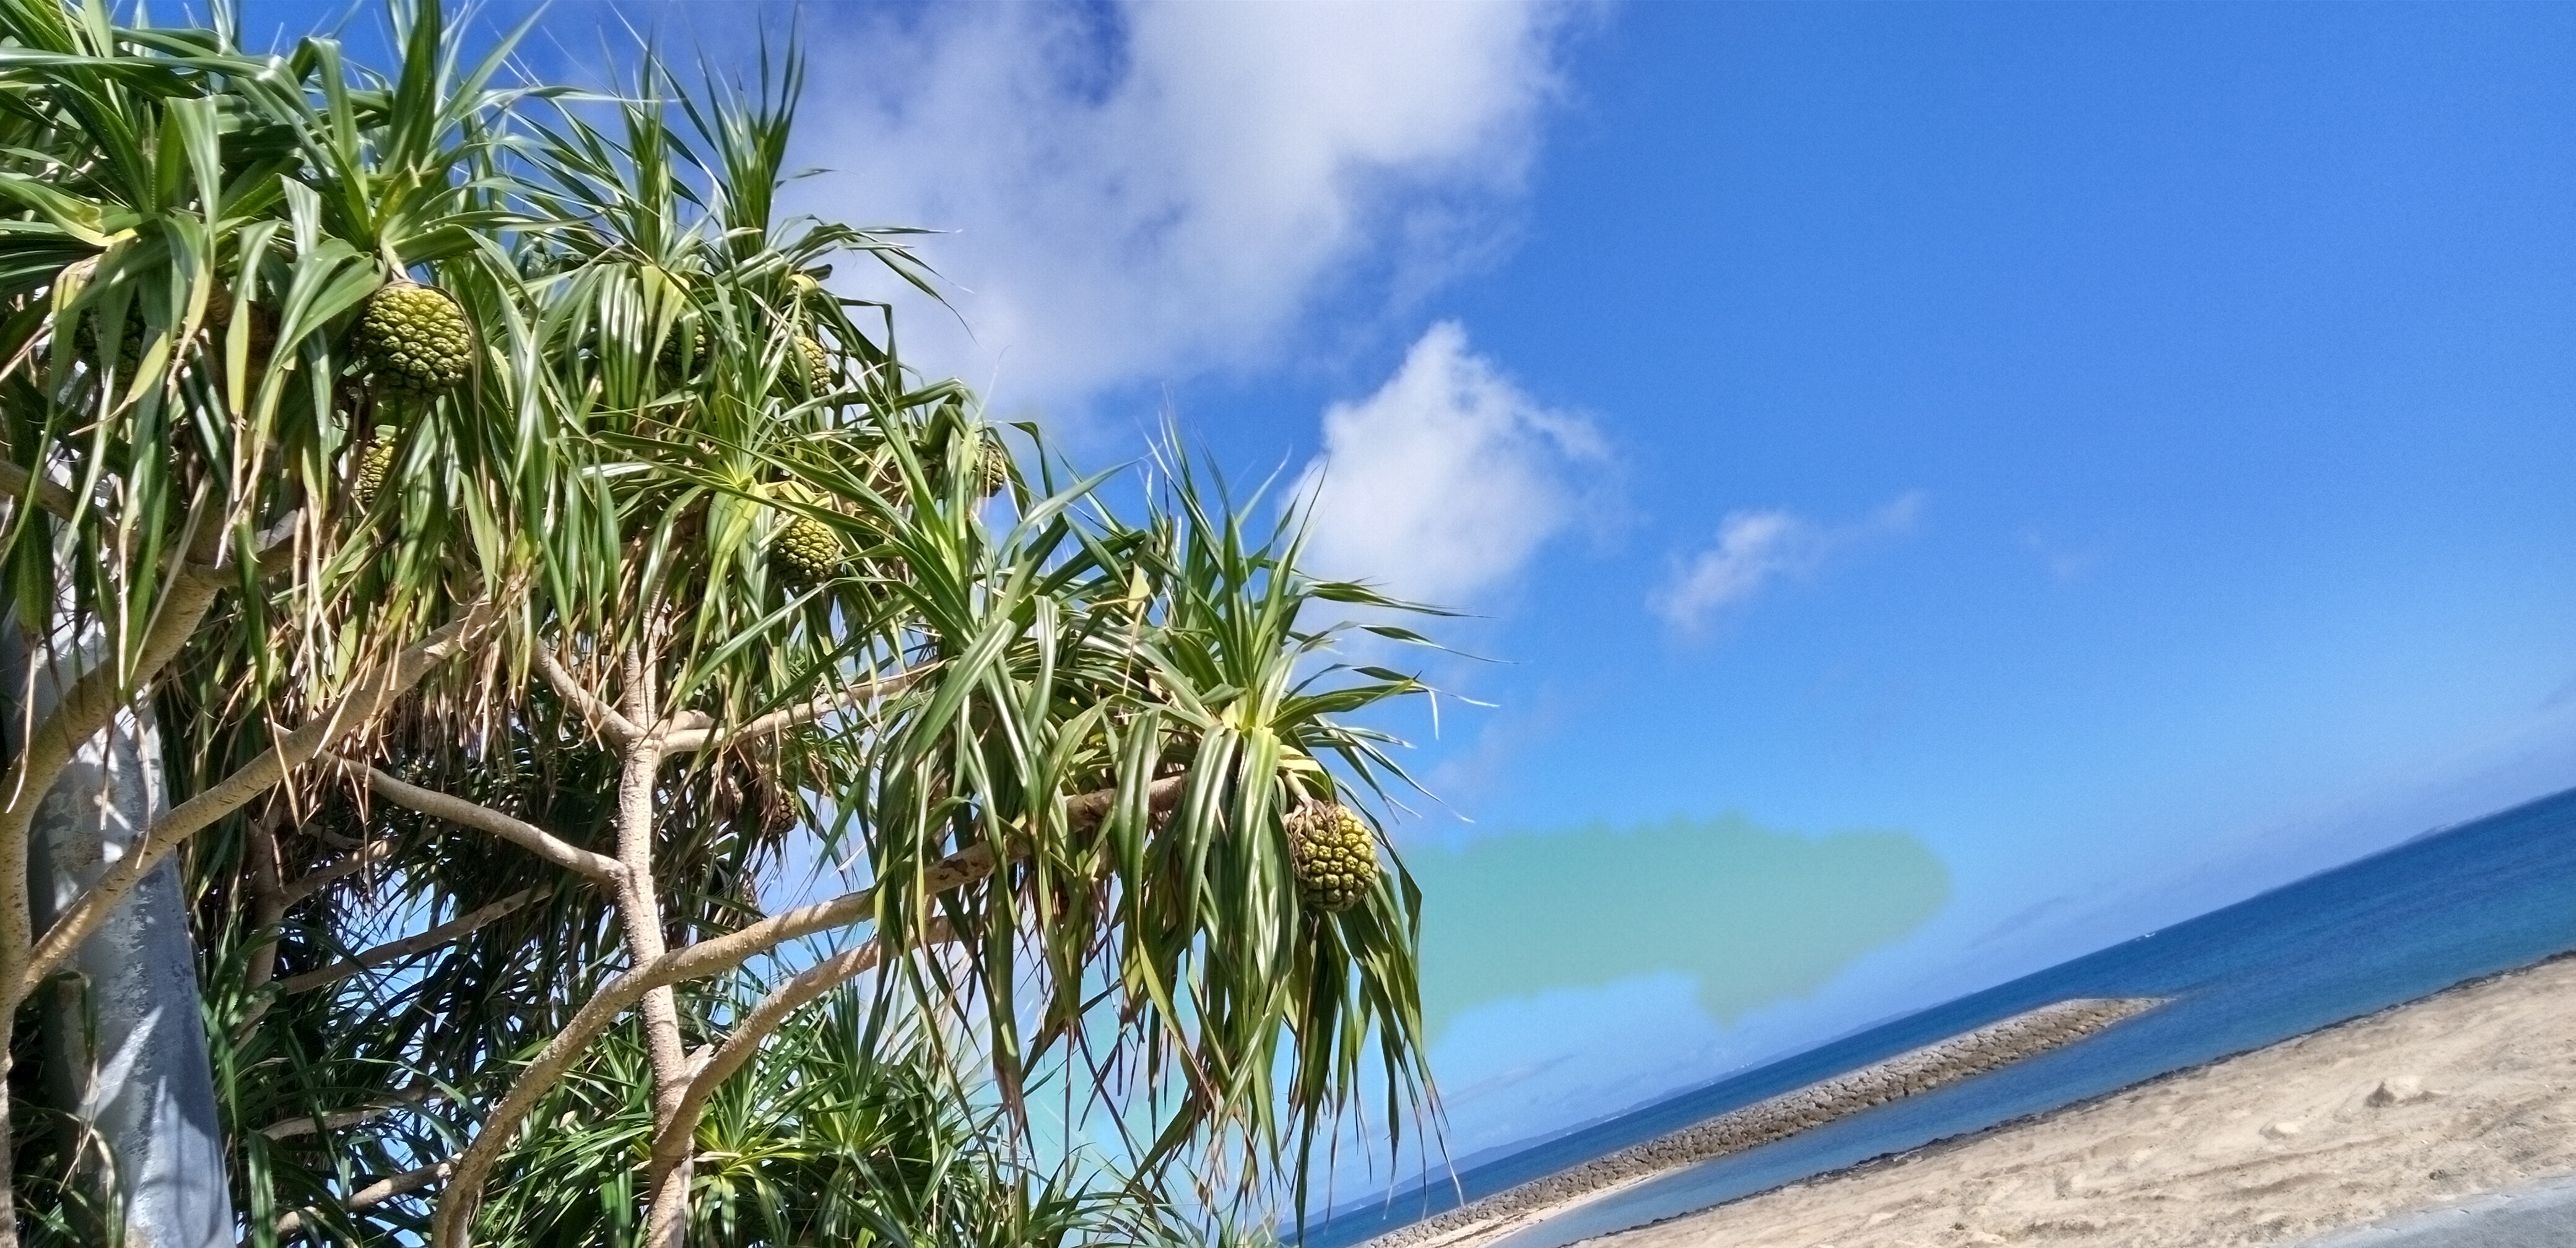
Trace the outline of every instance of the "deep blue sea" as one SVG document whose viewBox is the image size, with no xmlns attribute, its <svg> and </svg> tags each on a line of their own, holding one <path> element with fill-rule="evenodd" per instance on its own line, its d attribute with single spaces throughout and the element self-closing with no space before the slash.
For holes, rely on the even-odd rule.
<svg viewBox="0 0 2576 1248">
<path fill-rule="evenodd" d="M 1885 1105 L 1787 1140 L 1683 1169 L 1531 1227 L 1501 1242 L 1500 1248 L 1550 1248 L 1705 1208 L 1792 1181 L 2060 1107 L 2440 991 L 2446 987 L 2576 950 L 2576 789 L 2430 835 L 2185 922 L 1729 1078 L 1465 1172 L 1459 1177 L 1471 1201 L 1774 1095 L 2039 1006 L 2072 997 L 2165 996 L 2170 1003 L 2076 1044 L 1922 1096 Z M 1455 1205 L 1457 1191 L 1446 1182 L 1344 1210 L 1308 1229 L 1312 1248 L 1340 1248 Z"/>
</svg>

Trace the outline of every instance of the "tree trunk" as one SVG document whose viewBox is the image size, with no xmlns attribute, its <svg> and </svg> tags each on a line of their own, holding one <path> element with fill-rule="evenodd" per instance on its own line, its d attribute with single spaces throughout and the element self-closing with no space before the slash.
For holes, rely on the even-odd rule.
<svg viewBox="0 0 2576 1248">
<path fill-rule="evenodd" d="M 64 977 L 38 997 L 45 1012 L 44 1078 L 51 1098 L 94 1127 L 110 1159 L 127 1248 L 232 1248 L 234 1225 L 189 922 L 174 857 L 145 878 L 80 949 Z M 84 744 L 47 794 L 31 830 L 31 899 L 39 931 L 111 862 L 127 854 L 165 804 L 159 737 L 148 706 L 122 711 L 108 729 Z M 97 652 L 93 637 L 76 646 L 32 648 L 15 625 L 0 629 L 0 689 L 10 695 L 5 717 L 7 746 L 17 751 L 30 718 L 41 718 Z M 34 705 L 13 705 L 23 689 Z"/>
<path fill-rule="evenodd" d="M 633 966 L 646 966 L 666 953 L 652 853 L 656 826 L 654 796 L 665 755 L 660 734 L 666 727 L 657 698 L 653 655 L 647 642 L 639 642 L 623 663 L 625 715 L 647 735 L 624 745 L 618 793 L 618 855 L 626 870 L 620 907 L 620 928 Z M 690 1069 L 672 987 L 651 989 L 640 1006 L 655 1083 L 654 1118 L 657 1137 L 674 1119 L 688 1088 Z M 684 1248 L 686 1197 L 693 1170 L 686 1158 L 673 1170 L 670 1182 L 678 1185 L 675 1207 L 664 1200 L 661 1191 L 648 1192 L 648 1234 L 644 1248 Z"/>
</svg>

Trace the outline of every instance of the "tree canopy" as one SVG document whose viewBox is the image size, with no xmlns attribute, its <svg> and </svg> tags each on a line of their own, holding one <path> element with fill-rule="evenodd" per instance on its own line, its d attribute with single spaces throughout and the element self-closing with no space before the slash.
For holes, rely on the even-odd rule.
<svg viewBox="0 0 2576 1248">
<path fill-rule="evenodd" d="M 611 90 L 525 81 L 504 38 L 469 40 L 433 1 L 396 7 L 393 63 L 369 67 L 327 34 L 252 52 L 228 25 L 125 25 L 103 4 L 0 0 L 0 551 L 15 628 L 74 674 L 52 705 L 27 712 L 0 786 L 0 949 L 18 1231 L 73 1242 L 115 1219 L 115 1197 L 77 1118 L 45 1103 L 35 1042 L 70 956 L 165 862 L 183 877 L 242 1241 L 545 1244 L 1047 1243 L 1145 1237 L 1279 1193 L 1301 1209 L 1315 1143 L 1361 1105 L 1390 1134 L 1429 1107 L 1414 970 L 1420 896 L 1374 827 L 1400 772 L 1365 712 L 1422 688 L 1408 675 L 1335 657 L 1350 620 L 1404 606 L 1299 569 L 1295 521 L 1226 489 L 1175 445 L 1141 485 L 1068 469 L 1033 426 L 995 427 L 968 388 L 905 367 L 883 292 L 940 287 L 903 230 L 794 217 L 781 208 L 802 69 L 791 49 L 749 80 L 679 72 L 646 49 Z M 157 725 L 168 800 L 60 905 L 29 890 L 30 838 L 75 754 L 146 712 Z M 1066 1158 L 1033 1131 L 1037 1101 L 1115 1146 Z"/>
</svg>

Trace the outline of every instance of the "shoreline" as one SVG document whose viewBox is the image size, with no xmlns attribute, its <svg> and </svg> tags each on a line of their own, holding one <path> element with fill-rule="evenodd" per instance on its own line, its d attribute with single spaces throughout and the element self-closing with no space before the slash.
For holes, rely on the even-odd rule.
<svg viewBox="0 0 2576 1248">
<path fill-rule="evenodd" d="M 2388 1216 L 2576 1171 L 2576 954 L 2560 954 L 2246 1052 L 2165 1074 L 2104 1095 L 1771 1189 L 1706 1209 L 1583 1241 L 1604 1248 L 1942 1248 L 2034 1241 L 2098 1248 L 2279 1244 L 2354 1229 Z M 1616 1191 L 1603 1187 L 1429 1241 L 1441 1248 L 1479 1248 Z"/>
<path fill-rule="evenodd" d="M 1754 1103 L 1428 1217 L 1365 1241 L 1360 1248 L 1437 1248 L 1492 1239 L 1555 1213 L 1700 1162 L 1759 1147 L 1889 1102 L 1943 1087 L 2073 1043 L 2164 1003 L 2158 998 L 2078 998 L 2049 1004 Z"/>
</svg>

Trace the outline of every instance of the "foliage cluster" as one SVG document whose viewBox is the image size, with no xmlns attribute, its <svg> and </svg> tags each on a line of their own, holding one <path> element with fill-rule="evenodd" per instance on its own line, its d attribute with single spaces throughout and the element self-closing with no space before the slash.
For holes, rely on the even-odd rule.
<svg viewBox="0 0 2576 1248">
<path fill-rule="evenodd" d="M 801 76 L 793 56 L 749 86 L 687 81 L 650 55 L 609 95 L 503 79 L 510 41 L 473 56 L 434 2 L 395 8 L 396 63 L 376 70 L 324 35 L 254 53 L 226 26 L 122 25 L 104 4 L 0 0 L 0 559 L 16 628 L 83 665 L 0 777 L 0 1027 L 30 1031 L 67 956 L 161 862 L 184 867 L 244 1240 L 545 1244 L 1031 1243 L 1153 1237 L 1178 1208 L 1217 1210 L 1283 1181 L 1299 1203 L 1313 1143 L 1374 1086 L 1390 1132 L 1423 1109 L 1415 889 L 1335 807 L 1380 806 L 1395 766 L 1351 715 L 1420 687 L 1399 672 L 1335 663 L 1336 617 L 1399 605 L 1298 571 L 1293 530 L 1254 524 L 1180 455 L 1129 517 L 1049 456 L 1035 428 L 994 429 L 969 391 L 902 366 L 889 310 L 825 286 L 839 264 L 936 291 L 901 231 L 792 218 L 778 208 Z M 27 892 L 29 828 L 75 748 L 147 708 L 167 741 L 170 805 L 67 907 Z M 24 1068 L 11 1080 L 19 1225 L 76 1236 L 95 1175 L 79 1126 L 33 1104 Z M 1104 1165 L 1042 1162 L 1028 1129 L 1033 1091 L 1054 1087 L 1075 1119 L 1123 1137 Z M 1302 891 L 1292 823 L 1347 827 L 1324 906 Z M 774 912 L 814 861 L 844 864 L 866 887 Z"/>
</svg>

